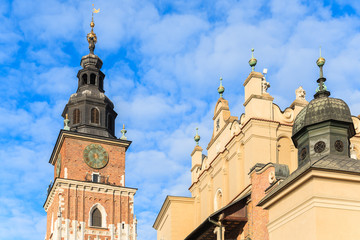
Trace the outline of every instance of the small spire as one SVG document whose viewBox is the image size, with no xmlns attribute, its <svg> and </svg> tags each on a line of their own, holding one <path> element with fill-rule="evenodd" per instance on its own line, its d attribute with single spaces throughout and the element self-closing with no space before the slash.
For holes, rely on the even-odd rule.
<svg viewBox="0 0 360 240">
<path fill-rule="evenodd" d="M 254 57 L 254 48 L 251 49 L 252 53 L 252 56 L 250 60 L 249 59 L 249 64 L 251 67 L 252 71 L 255 71 L 255 67 L 257 63 L 257 59 L 255 58 Z"/>
<path fill-rule="evenodd" d="M 93 29 L 95 25 L 93 15 L 94 17 L 94 13 L 96 13 L 100 12 L 100 7 L 97 11 L 94 7 L 93 9 L 92 14 L 92 19 L 90 24 L 91 30 L 91 32 L 87 34 L 87 40 L 89 44 L 89 49 L 91 54 L 94 54 L 95 45 L 97 42 L 97 37 L 93 30 Z M 91 5 L 94 6 L 94 4 Z"/>
<path fill-rule="evenodd" d="M 194 138 L 195 142 L 196 142 L 196 146 L 199 146 L 200 136 L 198 134 L 198 128 L 196 128 L 196 134 Z"/>
<path fill-rule="evenodd" d="M 68 114 L 66 114 L 66 116 L 64 120 L 64 130 L 70 130 L 70 129 L 69 125 L 70 121 L 68 118 Z"/>
<path fill-rule="evenodd" d="M 220 95 L 220 98 L 224 97 L 223 96 L 223 92 L 224 94 L 225 89 L 222 85 L 222 81 L 223 79 L 224 78 L 220 77 L 220 85 L 217 90 Z"/>
<path fill-rule="evenodd" d="M 316 94 L 313 96 L 316 98 L 322 97 L 326 97 L 330 96 L 330 92 L 326 90 L 328 89 L 327 88 L 325 84 L 326 78 L 324 78 L 323 73 L 323 67 L 325 63 L 325 59 L 321 56 L 321 47 L 320 45 L 319 51 L 319 55 L 320 55 L 316 62 L 317 65 L 320 69 L 320 75 L 318 81 L 317 79 L 318 85 L 318 86 L 316 90 Z"/>
<path fill-rule="evenodd" d="M 123 124 L 123 129 L 121 130 L 122 136 L 121 135 L 120 139 L 125 140 L 127 140 L 127 137 L 124 135 L 128 132 L 127 131 L 125 128 L 125 124 Z"/>
</svg>

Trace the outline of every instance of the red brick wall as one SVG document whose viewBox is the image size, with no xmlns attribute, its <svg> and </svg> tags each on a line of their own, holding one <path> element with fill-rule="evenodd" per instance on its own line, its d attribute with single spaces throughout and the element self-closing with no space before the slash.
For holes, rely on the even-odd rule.
<svg viewBox="0 0 360 240">
<path fill-rule="evenodd" d="M 273 166 L 270 166 L 264 171 L 260 173 L 256 173 L 256 171 L 253 171 L 250 176 L 251 180 L 252 190 L 251 197 L 251 201 L 248 207 L 248 227 L 247 225 L 249 237 L 253 240 L 269 240 L 269 235 L 267 230 L 267 226 L 269 218 L 267 209 L 266 211 L 261 207 L 256 206 L 259 202 L 265 195 L 265 190 L 270 186 L 269 179 L 269 173 L 275 170 Z"/>
<path fill-rule="evenodd" d="M 109 154 L 109 159 L 108 163 L 104 168 L 100 169 L 94 169 L 90 167 L 84 162 L 83 157 L 83 153 L 85 148 L 90 144 L 94 143 L 94 142 L 75 139 L 67 137 L 64 141 L 62 147 L 60 151 L 62 159 L 60 177 L 64 179 L 65 170 L 64 170 L 66 166 L 67 170 L 67 178 L 77 180 L 84 181 L 87 173 L 99 172 L 103 176 L 109 176 L 109 182 L 119 186 L 121 181 L 121 177 L 124 176 L 124 182 L 123 187 L 125 184 L 125 148 L 104 143 L 100 144 Z M 55 167 L 54 169 L 54 177 L 55 175 Z"/>
</svg>

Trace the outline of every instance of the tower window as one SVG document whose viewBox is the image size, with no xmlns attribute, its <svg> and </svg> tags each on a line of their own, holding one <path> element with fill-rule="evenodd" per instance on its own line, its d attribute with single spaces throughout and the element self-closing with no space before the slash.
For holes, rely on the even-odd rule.
<svg viewBox="0 0 360 240">
<path fill-rule="evenodd" d="M 83 84 L 87 84 L 88 83 L 87 80 L 88 77 L 87 74 L 83 74 L 82 76 L 82 80 Z"/>
<path fill-rule="evenodd" d="M 80 123 L 80 110 L 78 109 L 74 109 L 73 112 L 73 124 L 77 124 Z"/>
<path fill-rule="evenodd" d="M 109 113 L 108 118 L 108 129 L 111 131 L 113 131 L 113 119 L 111 115 Z"/>
<path fill-rule="evenodd" d="M 97 227 L 101 227 L 102 225 L 101 213 L 99 209 L 97 208 L 95 208 L 92 213 L 91 225 Z"/>
<path fill-rule="evenodd" d="M 92 108 L 91 111 L 91 123 L 94 123 L 99 124 L 99 112 L 96 108 Z"/>
<path fill-rule="evenodd" d="M 95 85 L 95 83 L 96 75 L 92 73 L 90 76 L 90 84 Z"/>
<path fill-rule="evenodd" d="M 99 79 L 99 85 L 100 89 L 103 89 L 103 77 L 100 76 Z"/>
</svg>

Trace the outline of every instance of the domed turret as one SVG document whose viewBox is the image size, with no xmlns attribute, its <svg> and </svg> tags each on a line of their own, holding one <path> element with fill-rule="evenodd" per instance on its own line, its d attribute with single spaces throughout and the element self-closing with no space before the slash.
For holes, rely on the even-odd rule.
<svg viewBox="0 0 360 240">
<path fill-rule="evenodd" d="M 319 85 L 312 101 L 299 112 L 294 122 L 292 133 L 292 137 L 294 144 L 298 149 L 298 164 L 300 168 L 304 163 L 313 159 L 318 159 L 323 156 L 332 154 L 349 156 L 349 139 L 355 135 L 354 127 L 349 107 L 343 100 L 329 97 L 330 93 L 327 89 L 324 83 L 326 80 L 323 76 L 322 68 L 325 63 L 325 59 L 321 57 L 316 61 L 320 69 L 320 77 L 317 81 Z"/>
</svg>

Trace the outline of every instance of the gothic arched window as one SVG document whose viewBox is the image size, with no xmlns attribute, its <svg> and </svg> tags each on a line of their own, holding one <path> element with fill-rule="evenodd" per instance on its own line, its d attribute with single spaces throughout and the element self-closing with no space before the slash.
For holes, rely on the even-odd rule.
<svg viewBox="0 0 360 240">
<path fill-rule="evenodd" d="M 95 208 L 92 213 L 91 220 L 91 224 L 92 226 L 101 227 L 102 225 L 102 218 L 100 210 L 97 208 Z"/>
<path fill-rule="evenodd" d="M 94 123 L 99 124 L 99 112 L 96 108 L 92 108 L 91 111 L 91 123 Z"/>
<path fill-rule="evenodd" d="M 80 123 L 80 110 L 78 109 L 74 109 L 73 112 L 73 124 L 77 124 Z"/>
<path fill-rule="evenodd" d="M 95 83 L 96 75 L 92 73 L 90 76 L 90 84 L 95 85 Z"/>
</svg>

